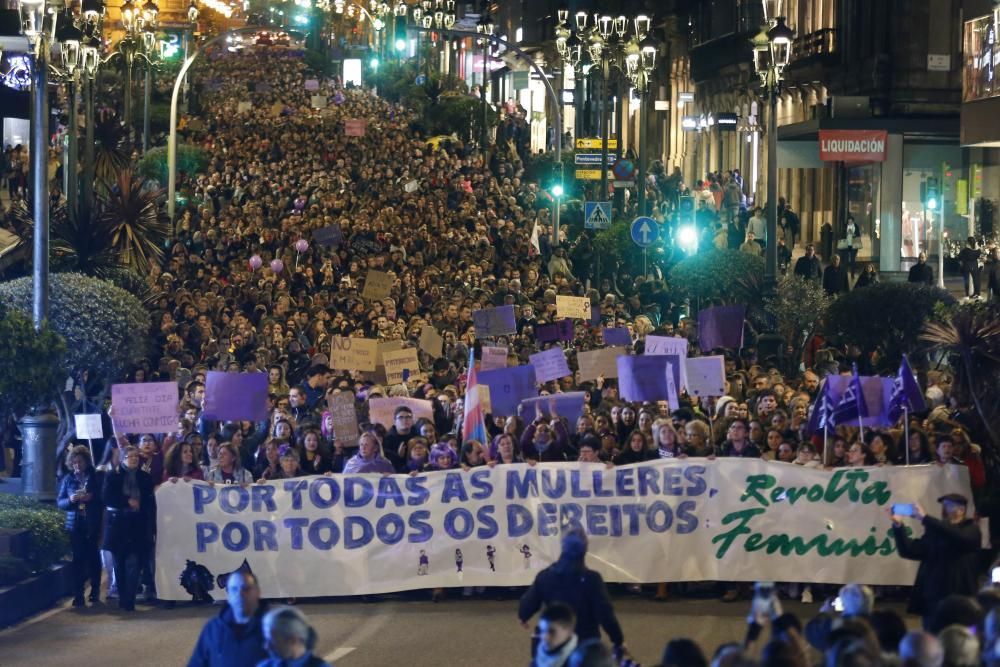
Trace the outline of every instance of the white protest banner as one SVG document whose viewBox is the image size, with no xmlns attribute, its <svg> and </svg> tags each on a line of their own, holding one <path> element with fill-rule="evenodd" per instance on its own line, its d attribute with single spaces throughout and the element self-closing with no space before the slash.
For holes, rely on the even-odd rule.
<svg viewBox="0 0 1000 667">
<path fill-rule="evenodd" d="M 687 358 L 688 350 L 688 339 L 679 337 L 653 336 L 646 336 L 645 341 L 644 354 L 653 356 L 668 355 L 677 355 L 680 359 L 680 364 L 679 370 L 681 386 L 677 388 L 679 389 L 686 387 L 685 365 L 683 361 Z"/>
<path fill-rule="evenodd" d="M 562 318 L 579 319 L 590 320 L 592 316 L 592 310 L 589 298 L 585 297 L 562 296 L 556 295 L 556 301 L 557 317 Z"/>
<path fill-rule="evenodd" d="M 334 336 L 331 340 L 331 347 L 330 364 L 333 369 L 340 369 L 366 371 L 376 371 L 376 357 L 378 349 L 378 342 L 370 339 Z"/>
<path fill-rule="evenodd" d="M 580 374 L 582 380 L 589 380 L 601 377 L 606 378 L 618 378 L 617 361 L 618 356 L 627 354 L 626 348 L 616 347 L 586 351 L 577 352 L 577 358 Z"/>
<path fill-rule="evenodd" d="M 393 280 L 392 276 L 385 272 L 374 270 L 368 270 L 366 277 L 362 297 L 366 300 L 380 300 L 390 296 Z"/>
<path fill-rule="evenodd" d="M 482 354 L 480 369 L 485 371 L 500 368 L 505 368 L 507 364 L 508 347 L 504 346 L 484 346 L 481 348 Z"/>
<path fill-rule="evenodd" d="M 422 326 L 419 342 L 419 348 L 435 358 L 442 356 L 443 346 L 443 339 L 437 331 L 435 327 L 429 324 Z"/>
<path fill-rule="evenodd" d="M 103 439 L 104 437 L 101 414 L 79 414 L 74 415 L 76 439 Z"/>
<path fill-rule="evenodd" d="M 410 374 L 415 374 L 420 371 L 417 351 L 415 348 L 407 348 L 396 351 L 384 353 L 383 357 L 387 384 L 398 384 L 404 381 L 404 371 L 408 371 L 407 376 Z"/>
<path fill-rule="evenodd" d="M 402 397 L 391 397 L 387 398 L 374 398 L 369 400 L 369 422 L 381 424 L 388 429 L 392 428 L 394 424 L 394 412 L 397 407 L 404 406 L 408 407 L 413 411 L 414 423 L 419 419 L 425 418 L 433 421 L 433 409 L 432 402 L 428 400 Z"/>
<path fill-rule="evenodd" d="M 119 384 L 112 386 L 113 425 L 116 433 L 123 434 L 150 433 L 166 433 L 176 430 L 178 421 L 178 388 L 175 382 Z"/>
<path fill-rule="evenodd" d="M 553 347 L 544 351 L 529 355 L 529 361 L 535 372 L 536 381 L 542 383 L 572 375 L 564 351 L 559 347 Z"/>
<path fill-rule="evenodd" d="M 527 585 L 560 554 L 560 527 L 580 524 L 590 536 L 587 563 L 610 581 L 633 583 L 668 581 L 777 581 L 911 585 L 918 565 L 898 556 L 886 511 L 893 503 L 919 502 L 930 509 L 944 493 L 971 494 L 965 466 L 843 468 L 831 471 L 762 460 L 693 459 L 657 461 L 608 469 L 602 464 L 561 463 L 517 464 L 404 476 L 354 475 L 296 478 L 246 487 L 188 482 L 161 485 L 157 491 L 156 583 L 158 596 L 166 600 L 191 599 L 181 583 L 186 568 L 204 566 L 214 578 L 244 564 L 258 574 L 263 598 L 357 595 L 439 587 Z M 209 594 L 223 600 L 226 591 L 215 588 Z M 918 521 L 908 522 L 918 536 L 923 530 Z M 340 576 L 314 576 L 332 570 Z"/>
<path fill-rule="evenodd" d="M 725 368 L 723 355 L 689 358 L 684 361 L 687 392 L 692 395 L 704 397 L 719 397 L 725 395 Z"/>
</svg>

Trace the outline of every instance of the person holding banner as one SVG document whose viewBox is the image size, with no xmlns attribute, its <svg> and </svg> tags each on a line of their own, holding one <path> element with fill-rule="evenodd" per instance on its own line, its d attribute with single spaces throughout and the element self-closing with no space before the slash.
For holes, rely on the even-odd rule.
<svg viewBox="0 0 1000 667">
<path fill-rule="evenodd" d="M 126 611 L 134 611 L 141 569 L 149 559 L 154 539 L 156 509 L 152 478 L 140 468 L 140 454 L 138 449 L 128 445 L 122 451 L 122 465 L 105 477 L 101 496 L 106 506 L 107 519 L 104 533 L 103 548 L 111 552 L 114 558 L 115 577 L 119 594 L 119 607 Z"/>
<path fill-rule="evenodd" d="M 219 483 L 226 484 L 248 485 L 253 483 L 253 477 L 252 472 L 243 468 L 238 451 L 231 443 L 223 443 L 219 448 L 218 464 L 208 472 L 205 481 L 211 484 Z"/>
<path fill-rule="evenodd" d="M 941 505 L 941 518 L 929 517 L 920 504 L 894 505 L 887 510 L 892 522 L 892 531 L 900 557 L 920 562 L 907 611 L 923 616 L 925 629 L 938 602 L 952 594 L 974 596 L 978 588 L 979 569 L 980 529 L 975 519 L 967 517 L 968 498 L 958 493 L 951 493 L 938 498 Z M 924 525 L 924 535 L 918 538 L 911 537 L 903 522 L 906 516 Z"/>
<path fill-rule="evenodd" d="M 344 474 L 377 473 L 387 475 L 395 472 L 392 464 L 380 453 L 382 448 L 374 434 L 367 432 L 358 437 L 358 452 L 344 464 Z"/>
<path fill-rule="evenodd" d="M 69 456 L 71 472 L 62 478 L 57 497 L 57 506 L 66 513 L 65 529 L 69 533 L 72 552 L 73 584 L 74 596 L 72 603 L 74 607 L 85 607 L 84 592 L 86 582 L 90 581 L 90 602 L 95 603 L 99 601 L 101 582 L 101 564 L 98 545 L 102 518 L 101 499 L 101 477 L 94 468 L 89 450 L 85 445 L 72 448 Z"/>
</svg>

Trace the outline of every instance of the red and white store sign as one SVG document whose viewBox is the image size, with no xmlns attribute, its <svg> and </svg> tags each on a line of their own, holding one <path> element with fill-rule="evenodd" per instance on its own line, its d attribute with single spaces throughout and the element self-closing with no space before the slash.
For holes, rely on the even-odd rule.
<svg viewBox="0 0 1000 667">
<path fill-rule="evenodd" d="M 881 162 L 886 160 L 886 152 L 887 130 L 819 130 L 819 138 L 820 160 L 825 161 L 866 162 Z"/>
</svg>

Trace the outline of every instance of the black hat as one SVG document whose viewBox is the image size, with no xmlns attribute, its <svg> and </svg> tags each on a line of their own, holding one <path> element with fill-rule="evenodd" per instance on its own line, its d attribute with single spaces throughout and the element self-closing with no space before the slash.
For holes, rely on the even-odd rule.
<svg viewBox="0 0 1000 667">
<path fill-rule="evenodd" d="M 968 498 L 962 494 L 956 493 L 950 493 L 942 496 L 938 498 L 938 503 L 950 502 L 964 505 L 968 505 Z"/>
</svg>

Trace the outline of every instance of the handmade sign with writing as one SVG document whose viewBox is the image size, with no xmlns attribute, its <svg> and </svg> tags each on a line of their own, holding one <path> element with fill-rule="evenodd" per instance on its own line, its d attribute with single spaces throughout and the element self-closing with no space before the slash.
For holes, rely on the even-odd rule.
<svg viewBox="0 0 1000 667">
<path fill-rule="evenodd" d="M 478 382 L 489 386 L 494 415 L 509 416 L 516 415 L 519 403 L 523 400 L 537 395 L 535 380 L 535 372 L 532 365 L 510 367 L 480 372 L 477 376 Z"/>
<path fill-rule="evenodd" d="M 208 420 L 227 421 L 237 421 L 241 420 L 258 421 L 268 419 L 268 377 L 266 373 L 230 373 L 218 371 L 209 371 L 206 376 L 203 418 Z"/>
<path fill-rule="evenodd" d="M 397 351 L 403 348 L 404 342 L 400 340 L 391 340 L 389 341 L 379 341 L 376 356 L 376 367 L 384 366 L 384 354 Z"/>
<path fill-rule="evenodd" d="M 644 354 L 652 356 L 673 355 L 679 360 L 674 362 L 675 372 L 675 381 L 679 389 L 686 387 L 685 369 L 683 361 L 687 358 L 688 350 L 688 343 L 687 338 L 659 336 L 646 336 L 645 341 Z"/>
<path fill-rule="evenodd" d="M 386 382 L 389 384 L 398 384 L 404 381 L 404 374 L 407 378 L 411 374 L 416 374 L 419 370 L 419 362 L 416 348 L 407 348 L 396 351 L 384 353 L 383 357 L 386 376 Z"/>
<path fill-rule="evenodd" d="M 713 356 L 690 358 L 685 360 L 687 388 L 687 392 L 692 395 L 704 397 L 719 397 L 725 395 L 725 377 L 724 356 Z"/>
<path fill-rule="evenodd" d="M 378 342 L 370 339 L 334 336 L 331 340 L 331 347 L 330 364 L 332 368 L 363 371 L 375 371 Z"/>
<path fill-rule="evenodd" d="M 428 400 L 403 397 L 390 397 L 386 398 L 373 398 L 369 400 L 369 420 L 373 423 L 381 424 L 388 429 L 392 428 L 394 424 L 394 411 L 401 406 L 409 407 L 413 413 L 414 421 L 425 418 L 433 421 L 433 407 L 432 402 Z"/>
<path fill-rule="evenodd" d="M 113 425 L 116 433 L 121 434 L 150 433 L 165 433 L 175 431 L 178 423 L 178 388 L 175 382 L 120 384 L 112 386 Z"/>
<path fill-rule="evenodd" d="M 672 361 L 677 361 L 677 356 L 667 355 L 649 357 L 645 356 L 623 356 L 617 358 L 619 391 L 623 399 L 630 402 L 669 400 L 670 394 L 667 373 L 674 373 Z"/>
<path fill-rule="evenodd" d="M 368 270 L 366 277 L 362 297 L 367 300 L 380 300 L 390 296 L 392 287 L 394 282 L 392 276 L 385 272 L 374 270 Z"/>
<path fill-rule="evenodd" d="M 354 395 L 348 390 L 327 396 L 327 405 L 332 421 L 332 428 L 336 442 L 341 443 L 346 447 L 356 447 L 359 435 L 358 422 Z"/>
<path fill-rule="evenodd" d="M 590 320 L 592 313 L 590 300 L 586 297 L 562 296 L 557 294 L 556 299 L 556 304 L 557 316 L 561 318 L 579 319 Z"/>
<path fill-rule="evenodd" d="M 577 358 L 581 380 L 590 380 L 602 377 L 606 379 L 618 377 L 617 361 L 618 357 L 627 354 L 624 348 L 611 348 L 577 352 Z"/>
<path fill-rule="evenodd" d="M 314 231 L 312 235 L 313 240 L 316 244 L 324 246 L 339 246 L 344 240 L 342 229 L 339 224 L 333 224 Z"/>
<path fill-rule="evenodd" d="M 477 310 L 472 313 L 476 336 L 480 338 L 512 334 L 517 332 L 516 321 L 513 304 L 499 307 Z"/>
<path fill-rule="evenodd" d="M 544 351 L 529 355 L 530 364 L 534 367 L 536 381 L 542 383 L 568 376 L 572 374 L 567 362 L 566 356 L 562 348 L 554 347 Z"/>
<path fill-rule="evenodd" d="M 421 329 L 421 333 L 419 341 L 419 348 L 434 358 L 441 357 L 443 349 L 443 339 L 437 331 L 435 327 L 429 324 L 425 324 Z"/>
<path fill-rule="evenodd" d="M 507 366 L 508 347 L 504 346 L 484 346 L 481 348 L 482 354 L 480 369 L 482 371 L 503 368 Z"/>
<path fill-rule="evenodd" d="M 98 413 L 96 414 L 80 414 L 74 415 L 76 439 L 104 439 L 102 419 L 102 415 Z"/>
<path fill-rule="evenodd" d="M 318 79 L 306 79 L 304 82 L 304 86 L 305 90 L 310 91 L 316 91 L 320 88 Z"/>
<path fill-rule="evenodd" d="M 535 326 L 535 338 L 537 342 L 572 341 L 574 337 L 574 330 L 573 321 L 569 319 L 565 319 L 558 322 L 547 324 L 540 324 Z"/>
</svg>

